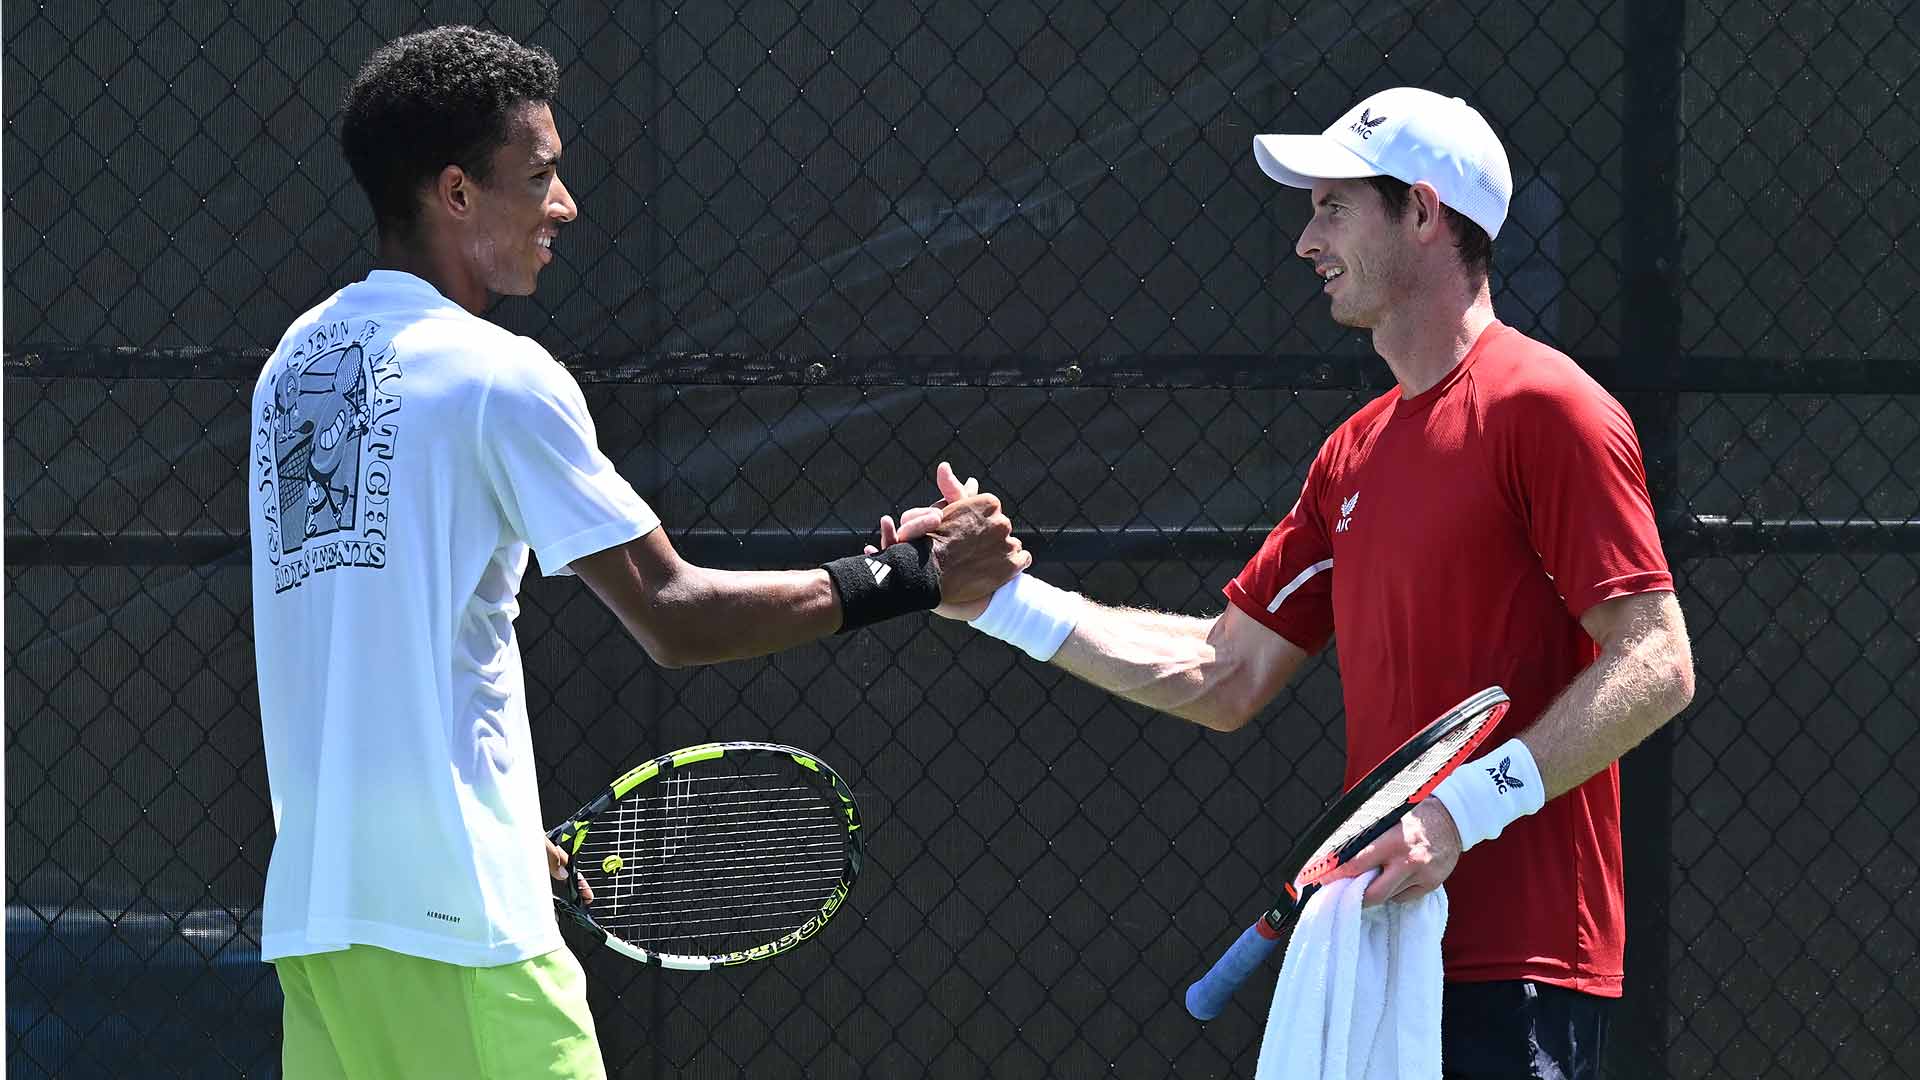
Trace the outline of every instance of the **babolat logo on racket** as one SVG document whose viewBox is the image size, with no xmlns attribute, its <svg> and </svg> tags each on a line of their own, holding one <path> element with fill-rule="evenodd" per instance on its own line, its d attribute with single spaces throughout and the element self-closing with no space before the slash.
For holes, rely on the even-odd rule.
<svg viewBox="0 0 1920 1080">
<path fill-rule="evenodd" d="M 1497 767 L 1490 767 L 1486 770 L 1496 786 L 1496 793 L 1502 795 L 1506 794 L 1510 788 L 1517 789 L 1524 788 L 1525 784 L 1520 779 L 1509 775 L 1508 771 L 1512 758 L 1502 758 Z"/>
</svg>

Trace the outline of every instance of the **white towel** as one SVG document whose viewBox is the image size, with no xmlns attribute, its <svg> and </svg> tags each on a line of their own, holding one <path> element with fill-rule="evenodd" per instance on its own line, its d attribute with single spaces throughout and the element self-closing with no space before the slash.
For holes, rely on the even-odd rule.
<svg viewBox="0 0 1920 1080">
<path fill-rule="evenodd" d="M 1440 946 L 1448 909 L 1444 888 L 1415 901 L 1362 908 L 1362 893 L 1378 871 L 1359 876 L 1330 883 L 1311 899 L 1293 932 L 1275 991 L 1257 1067 L 1257 1079 L 1318 1078 L 1325 1080 L 1402 1080 L 1441 1077 L 1440 1044 L 1442 973 Z"/>
</svg>

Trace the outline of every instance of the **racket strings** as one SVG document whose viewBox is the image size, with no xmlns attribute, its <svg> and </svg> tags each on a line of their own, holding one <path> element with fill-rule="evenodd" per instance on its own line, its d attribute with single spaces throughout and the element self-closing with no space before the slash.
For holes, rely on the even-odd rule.
<svg viewBox="0 0 1920 1080">
<path fill-rule="evenodd" d="M 621 858 L 620 870 L 641 880 L 664 880 L 667 870 L 682 871 L 686 862 L 699 859 L 702 866 L 717 873 L 725 873 L 733 866 L 748 869 L 769 864 L 760 850 L 743 850 L 737 845 L 707 843 L 679 848 L 673 854 L 679 861 L 663 858 L 647 860 L 643 853 L 637 856 L 630 847 L 609 847 L 595 851 L 592 845 L 583 845 L 582 851 L 595 863 L 603 862 L 607 855 L 617 855 Z M 845 843 L 838 835 L 821 836 L 817 830 L 804 834 L 770 829 L 769 833 L 753 838 L 760 841 L 788 838 L 790 842 L 781 853 L 784 862 L 802 862 L 807 855 L 818 854 L 819 860 L 838 867 Z"/>
<path fill-rule="evenodd" d="M 847 830 L 841 816 L 807 780 L 781 771 L 664 777 L 650 793 L 625 800 L 596 818 L 574 860 L 595 891 L 593 917 L 605 930 L 657 952 L 710 955 L 742 950 L 773 940 L 812 918 L 843 881 L 847 862 Z"/>
<path fill-rule="evenodd" d="M 1462 748 L 1470 745 L 1480 730 L 1492 718 L 1490 712 L 1461 724 L 1418 756 L 1384 785 L 1336 828 L 1305 863 L 1306 868 L 1315 866 L 1405 803 L 1414 793 L 1433 779 Z"/>
</svg>

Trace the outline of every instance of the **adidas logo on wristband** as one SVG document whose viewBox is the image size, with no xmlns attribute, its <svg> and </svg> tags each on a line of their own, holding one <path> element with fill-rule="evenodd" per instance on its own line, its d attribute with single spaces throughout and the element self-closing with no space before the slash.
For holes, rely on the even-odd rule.
<svg viewBox="0 0 1920 1080">
<path fill-rule="evenodd" d="M 840 633 L 911 612 L 931 610 L 940 604 L 939 569 L 931 554 L 932 538 L 922 537 L 909 543 L 897 543 L 871 556 L 847 556 L 824 564 L 841 608 Z"/>
</svg>

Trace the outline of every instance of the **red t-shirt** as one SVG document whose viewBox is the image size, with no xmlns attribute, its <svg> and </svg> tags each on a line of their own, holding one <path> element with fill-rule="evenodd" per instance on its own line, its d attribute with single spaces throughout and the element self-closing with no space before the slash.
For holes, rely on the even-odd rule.
<svg viewBox="0 0 1920 1080">
<path fill-rule="evenodd" d="M 1601 600 L 1673 587 L 1648 497 L 1639 445 L 1626 411 L 1568 357 L 1496 321 L 1442 382 L 1410 400 L 1395 389 L 1367 404 L 1329 436 L 1313 463 L 1297 503 L 1224 593 L 1239 609 L 1308 652 L 1320 649 L 1337 627 L 1348 746 L 1348 787 L 1431 719 L 1485 686 L 1502 685 L 1513 701 L 1489 748 L 1526 729 L 1599 653 L 1577 618 Z M 1610 767 L 1463 856 L 1446 883 L 1451 908 L 1442 953 L 1449 981 L 1527 978 L 1610 997 L 1621 993 L 1625 929 L 1617 765 Z"/>
</svg>

